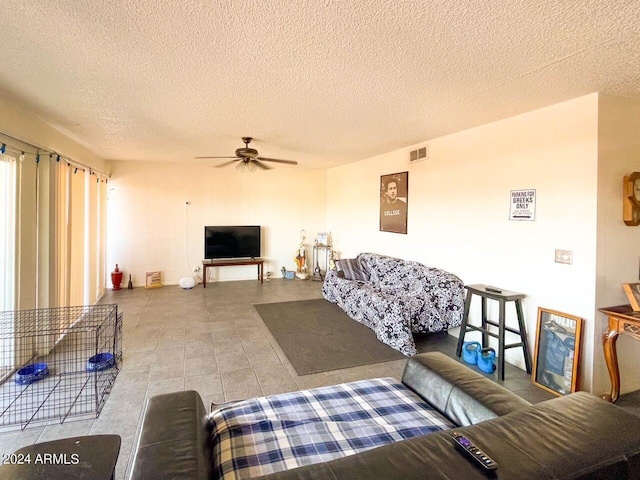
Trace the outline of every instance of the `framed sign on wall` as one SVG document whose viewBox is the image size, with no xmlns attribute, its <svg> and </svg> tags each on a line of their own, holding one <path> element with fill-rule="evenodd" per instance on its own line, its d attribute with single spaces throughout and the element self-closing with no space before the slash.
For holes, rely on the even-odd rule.
<svg viewBox="0 0 640 480">
<path fill-rule="evenodd" d="M 522 221 L 535 221 L 536 199 L 536 189 L 528 189 L 526 190 L 512 190 L 510 193 L 510 205 L 509 220 Z"/>
<path fill-rule="evenodd" d="M 388 175 L 382 175 L 380 181 L 380 231 L 407 234 L 407 213 L 408 191 L 408 172 L 402 172 Z"/>
<path fill-rule="evenodd" d="M 534 384 L 543 389 L 560 396 L 575 392 L 578 387 L 578 369 L 582 326 L 583 318 L 543 308 L 538 308 L 538 314 L 532 378 Z"/>
</svg>

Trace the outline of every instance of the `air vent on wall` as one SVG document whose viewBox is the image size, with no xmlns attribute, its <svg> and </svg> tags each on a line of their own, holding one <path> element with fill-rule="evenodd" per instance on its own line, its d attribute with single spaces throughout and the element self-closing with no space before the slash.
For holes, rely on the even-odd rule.
<svg viewBox="0 0 640 480">
<path fill-rule="evenodd" d="M 412 163 L 424 160 L 428 158 L 428 145 L 425 146 L 412 151 L 410 151 L 410 163 Z"/>
</svg>

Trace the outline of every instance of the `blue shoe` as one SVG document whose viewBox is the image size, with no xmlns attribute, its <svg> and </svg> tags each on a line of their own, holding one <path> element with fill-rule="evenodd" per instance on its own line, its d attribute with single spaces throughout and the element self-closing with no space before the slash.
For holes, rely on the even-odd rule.
<svg viewBox="0 0 640 480">
<path fill-rule="evenodd" d="M 473 365 L 477 365 L 479 353 L 481 349 L 481 344 L 478 342 L 464 342 L 462 350 L 462 356 L 464 361 L 469 364 Z"/>
<path fill-rule="evenodd" d="M 496 368 L 495 362 L 496 354 L 494 349 L 489 347 L 490 348 L 483 348 L 478 356 L 477 363 L 478 366 L 483 372 L 492 374 Z"/>
</svg>

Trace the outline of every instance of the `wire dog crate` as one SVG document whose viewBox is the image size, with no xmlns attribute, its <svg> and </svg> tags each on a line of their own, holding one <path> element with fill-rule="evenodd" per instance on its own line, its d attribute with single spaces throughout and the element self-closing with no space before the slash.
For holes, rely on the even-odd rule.
<svg viewBox="0 0 640 480">
<path fill-rule="evenodd" d="M 17 425 L 24 429 L 32 422 L 47 421 L 57 418 L 61 423 L 70 416 L 90 415 L 98 417 L 105 403 L 121 367 L 122 359 L 122 313 L 118 314 L 117 305 L 109 304 L 0 312 L 0 428 Z"/>
</svg>

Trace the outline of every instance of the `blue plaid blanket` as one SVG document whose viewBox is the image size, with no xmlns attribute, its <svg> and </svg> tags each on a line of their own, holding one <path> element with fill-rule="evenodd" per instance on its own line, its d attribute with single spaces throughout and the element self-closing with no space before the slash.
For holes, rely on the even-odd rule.
<svg viewBox="0 0 640 480">
<path fill-rule="evenodd" d="M 343 457 L 404 439 L 450 428 L 455 426 L 403 384 L 392 378 L 379 378 L 252 399 L 221 407 L 211 413 L 209 419 L 213 427 L 211 435 L 215 478 L 227 480 L 249 478 Z"/>
</svg>

